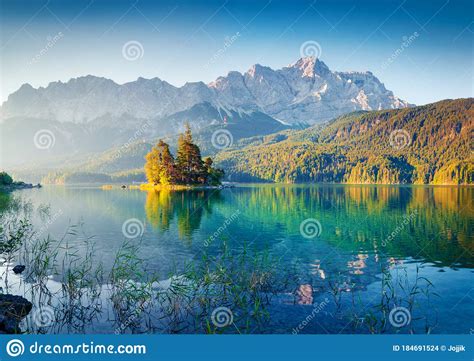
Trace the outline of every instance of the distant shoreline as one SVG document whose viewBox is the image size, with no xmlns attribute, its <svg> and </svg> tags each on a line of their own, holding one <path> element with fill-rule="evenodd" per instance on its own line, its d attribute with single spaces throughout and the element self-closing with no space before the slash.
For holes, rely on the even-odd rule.
<svg viewBox="0 0 474 361">
<path fill-rule="evenodd" d="M 146 191 L 151 191 L 170 190 L 174 191 L 185 190 L 213 189 L 231 188 L 235 186 L 232 184 L 226 184 L 214 186 L 208 185 L 155 185 L 146 183 L 148 184 L 133 185 L 129 185 L 123 184 L 122 185 L 116 184 L 110 184 L 102 185 L 100 188 L 104 190 L 121 189 L 139 190 Z"/>
<path fill-rule="evenodd" d="M 332 183 L 328 182 L 300 183 L 287 183 L 265 182 L 225 182 L 220 186 L 207 186 L 199 185 L 193 186 L 179 185 L 163 186 L 161 185 L 153 186 L 146 184 L 114 183 L 100 183 L 93 182 L 89 183 L 80 183 L 42 184 L 41 187 L 46 186 L 46 187 L 53 186 L 73 187 L 75 186 L 108 189 L 152 190 L 162 190 L 166 189 L 171 190 L 207 189 L 232 188 L 232 187 L 253 185 L 258 186 L 304 186 L 315 185 L 350 186 L 361 186 L 368 187 L 375 186 L 390 187 L 394 186 L 399 187 L 473 187 L 474 184 L 453 184 L 449 183 L 443 184 L 425 184 L 403 183 L 384 184 L 376 183 Z M 25 189 L 38 187 L 34 184 L 33 187 L 29 187 Z M 0 191 L 2 188 L 0 185 Z"/>
<path fill-rule="evenodd" d="M 43 186 L 39 183 L 35 185 L 35 184 L 20 182 L 16 182 L 8 185 L 0 185 L 0 191 L 11 191 L 25 189 L 41 188 Z"/>
</svg>

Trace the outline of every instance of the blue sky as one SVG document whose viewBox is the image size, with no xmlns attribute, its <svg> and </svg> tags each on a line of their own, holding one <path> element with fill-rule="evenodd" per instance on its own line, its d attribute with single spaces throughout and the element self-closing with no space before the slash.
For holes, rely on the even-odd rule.
<svg viewBox="0 0 474 361">
<path fill-rule="evenodd" d="M 473 38 L 474 30 L 472 1 L 437 0 L 427 1 L 396 0 L 360 1 L 347 0 L 335 1 L 173 1 L 87 0 L 63 1 L 1 0 L 0 24 L 2 92 L 1 101 L 27 81 L 35 87 L 45 86 L 52 81 L 66 81 L 71 78 L 90 74 L 110 78 L 119 83 L 135 80 L 139 77 L 158 77 L 178 87 L 188 81 L 211 81 L 231 70 L 245 71 L 255 63 L 279 68 L 295 61 L 300 57 L 302 44 L 309 41 L 318 43 L 317 53 L 332 71 L 370 70 L 396 95 L 414 104 L 423 104 L 447 98 L 473 97 Z M 138 53 L 123 53 L 124 45 L 131 41 L 138 45 Z"/>
</svg>

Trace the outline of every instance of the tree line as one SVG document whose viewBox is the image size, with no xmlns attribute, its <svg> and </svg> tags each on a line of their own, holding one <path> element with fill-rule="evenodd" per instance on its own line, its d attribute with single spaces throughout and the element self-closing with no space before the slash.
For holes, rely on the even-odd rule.
<svg viewBox="0 0 474 361">
<path fill-rule="evenodd" d="M 393 184 L 461 184 L 466 185 L 474 183 L 474 165 L 472 151 L 472 135 L 474 131 L 474 98 L 466 99 L 448 100 L 417 107 L 402 109 L 351 113 L 338 118 L 324 127 L 316 126 L 300 131 L 288 131 L 281 134 L 283 140 L 275 142 L 275 136 L 261 143 L 251 144 L 241 149 L 221 152 L 216 157 L 216 161 L 226 169 L 227 177 L 233 181 L 242 182 L 273 182 L 296 183 L 311 182 Z M 403 131 L 406 135 L 403 146 L 398 148 L 393 146 L 390 141 L 391 134 L 395 131 Z"/>
<path fill-rule="evenodd" d="M 162 140 L 158 142 L 146 156 L 145 171 L 146 176 L 149 183 L 155 185 L 219 185 L 224 174 L 223 170 L 214 168 L 212 159 L 209 157 L 202 159 L 200 149 L 193 141 L 192 133 L 189 124 L 185 124 L 185 132 L 179 135 L 176 158 L 171 154 L 169 145 Z"/>
</svg>

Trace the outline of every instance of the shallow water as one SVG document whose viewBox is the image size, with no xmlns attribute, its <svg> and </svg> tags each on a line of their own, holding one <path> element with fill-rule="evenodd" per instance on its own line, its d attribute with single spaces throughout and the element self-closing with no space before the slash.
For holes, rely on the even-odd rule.
<svg viewBox="0 0 474 361">
<path fill-rule="evenodd" d="M 199 262 L 203 251 L 211 254 L 220 252 L 219 243 L 225 239 L 231 249 L 240 249 L 245 245 L 260 250 L 266 250 L 279 259 L 282 273 L 291 273 L 298 285 L 276 296 L 269 307 L 270 319 L 259 332 L 284 333 L 335 333 L 370 332 L 365 319 L 358 328 L 353 328 L 353 320 L 375 309 L 380 302 L 382 270 L 386 270 L 403 284 L 415 284 L 417 271 L 433 285 L 428 295 L 421 293 L 410 307 L 410 324 L 405 327 L 391 327 L 387 332 L 425 332 L 427 327 L 433 333 L 468 333 L 472 330 L 465 320 L 474 319 L 472 284 L 474 260 L 474 188 L 465 187 L 389 186 L 317 185 L 243 185 L 232 189 L 173 192 L 143 192 L 136 190 L 104 190 L 91 187 L 70 187 L 54 186 L 14 192 L 13 196 L 30 200 L 34 206 L 49 204 L 49 221 L 36 215 L 33 222 L 41 234 L 60 238 L 71 224 L 83 223 L 84 236 L 75 238 L 76 245 L 80 248 L 84 237 L 94 236 L 97 258 L 103 263 L 105 272 L 110 270 L 116 253 L 126 238 L 139 242 L 141 252 L 147 260 L 147 273 L 157 274 L 163 280 L 168 278 L 171 268 L 178 272 L 186 263 Z M 103 320 L 91 328 L 91 332 L 110 332 Z"/>
</svg>

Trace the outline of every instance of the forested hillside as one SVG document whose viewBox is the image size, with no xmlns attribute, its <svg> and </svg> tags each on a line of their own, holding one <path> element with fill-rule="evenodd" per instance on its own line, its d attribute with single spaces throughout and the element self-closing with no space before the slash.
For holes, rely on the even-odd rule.
<svg viewBox="0 0 474 361">
<path fill-rule="evenodd" d="M 219 166 L 225 169 L 227 178 L 233 181 L 260 181 L 293 183 L 302 182 L 331 182 L 354 183 L 393 184 L 413 183 L 418 184 L 472 184 L 474 176 L 472 148 L 474 113 L 474 99 L 447 100 L 427 105 L 405 109 L 352 113 L 338 118 L 324 126 L 316 126 L 301 131 L 285 132 L 275 135 L 264 137 L 262 141 L 253 142 L 242 148 L 220 153 L 216 159 Z"/>
</svg>

